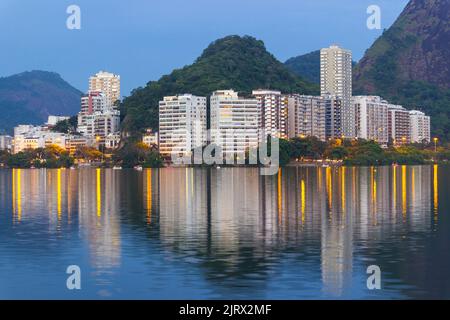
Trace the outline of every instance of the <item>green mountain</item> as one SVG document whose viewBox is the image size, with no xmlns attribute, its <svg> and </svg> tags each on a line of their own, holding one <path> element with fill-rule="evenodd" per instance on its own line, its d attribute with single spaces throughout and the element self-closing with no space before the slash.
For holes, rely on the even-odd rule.
<svg viewBox="0 0 450 320">
<path fill-rule="evenodd" d="M 354 70 L 354 94 L 374 94 L 382 96 L 390 101 L 414 108 L 418 108 L 432 115 L 432 133 L 446 140 L 450 140 L 450 65 L 449 61 L 450 53 L 450 0 L 411 0 L 394 24 L 378 38 Z"/>
<path fill-rule="evenodd" d="M 132 133 L 148 127 L 158 129 L 158 103 L 164 96 L 188 93 L 204 96 L 208 96 L 215 90 L 231 88 L 245 94 L 250 94 L 253 89 L 263 88 L 280 90 L 287 93 L 297 92 L 307 94 L 317 94 L 319 90 L 317 86 L 301 79 L 290 71 L 271 54 L 267 51 L 263 42 L 249 36 L 229 36 L 213 42 L 193 64 L 174 71 L 170 74 L 163 76 L 159 81 L 152 81 L 142 88 L 135 89 L 129 97 L 125 98 L 121 106 L 122 113 L 126 116 L 123 123 L 125 129 Z"/>
<path fill-rule="evenodd" d="M 320 84 L 320 49 L 312 52 L 302 55 L 288 59 L 285 63 L 286 67 L 290 69 L 294 73 L 313 83 Z"/>
<path fill-rule="evenodd" d="M 72 115 L 78 112 L 80 107 L 80 98 L 82 93 L 63 80 L 58 74 L 44 71 L 33 71 L 22 73 L 7 77 L 0 78 L 0 119 L 0 132 L 4 132 L 11 133 L 13 127 L 19 124 L 40 124 L 46 122 L 48 115 Z"/>
</svg>

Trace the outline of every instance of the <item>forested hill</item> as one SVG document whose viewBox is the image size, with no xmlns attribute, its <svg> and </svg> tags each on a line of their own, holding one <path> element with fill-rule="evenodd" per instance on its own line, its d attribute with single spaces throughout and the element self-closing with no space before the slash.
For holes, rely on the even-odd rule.
<svg viewBox="0 0 450 320">
<path fill-rule="evenodd" d="M 206 48 L 201 56 L 191 65 L 178 69 L 156 81 L 149 82 L 145 87 L 134 90 L 130 96 L 124 99 L 121 109 L 125 116 L 123 124 L 126 131 L 135 132 L 150 127 L 154 129 L 158 129 L 158 103 L 164 96 L 188 93 L 196 95 L 207 96 L 216 90 L 225 89 L 233 89 L 243 94 L 250 94 L 252 90 L 259 88 L 276 89 L 287 93 L 318 94 L 319 90 L 318 86 L 310 83 L 293 74 L 287 67 L 267 51 L 263 42 L 249 36 L 228 36 L 214 42 Z"/>
</svg>

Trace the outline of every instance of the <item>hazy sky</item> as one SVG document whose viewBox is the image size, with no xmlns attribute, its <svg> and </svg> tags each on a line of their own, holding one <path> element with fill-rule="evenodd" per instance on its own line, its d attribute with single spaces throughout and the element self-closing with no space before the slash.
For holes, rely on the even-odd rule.
<svg viewBox="0 0 450 320">
<path fill-rule="evenodd" d="M 382 11 L 382 28 L 388 28 L 406 5 L 406 0 L 122 0 L 0 0 L 0 77 L 29 70 L 46 70 L 60 73 L 63 78 L 82 91 L 87 90 L 87 78 L 101 69 L 120 74 L 122 78 L 122 94 L 127 95 L 133 89 L 185 65 L 192 63 L 209 43 L 216 39 L 230 34 L 251 35 L 265 42 L 267 48 L 281 61 L 335 43 L 352 50 L 356 61 L 381 33 L 381 30 L 370 30 L 366 27 L 367 7 L 373 4 L 379 5 Z M 66 29 L 67 7 L 76 3 L 81 9 L 81 30 L 70 30 Z"/>
</svg>

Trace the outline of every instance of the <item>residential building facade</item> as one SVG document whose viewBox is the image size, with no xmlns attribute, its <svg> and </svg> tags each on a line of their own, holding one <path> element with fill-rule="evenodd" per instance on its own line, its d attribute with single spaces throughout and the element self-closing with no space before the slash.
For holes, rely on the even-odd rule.
<svg viewBox="0 0 450 320">
<path fill-rule="evenodd" d="M 174 153 L 186 156 L 190 155 L 193 149 L 200 147 L 206 144 L 207 133 L 206 128 L 207 123 L 206 116 L 206 108 L 207 102 L 206 97 L 200 97 L 188 94 L 164 97 L 159 103 L 159 148 L 160 152 L 163 156 L 167 157 Z"/>
<path fill-rule="evenodd" d="M 431 141 L 430 126 L 430 117 L 425 115 L 422 111 L 412 110 L 409 112 L 410 116 L 410 134 L 412 143 L 424 143 L 422 142 L 428 143 Z"/>
<path fill-rule="evenodd" d="M 392 142 L 394 146 L 398 146 L 408 144 L 411 142 L 410 117 L 409 111 L 399 105 L 388 104 L 388 109 L 389 114 L 388 121 L 388 131 L 389 137 Z"/>
<path fill-rule="evenodd" d="M 320 96 L 290 95 L 288 98 L 288 108 L 289 130 L 288 134 L 289 138 L 300 137 L 305 137 L 312 136 L 324 141 L 326 140 L 326 135 L 325 131 L 326 125 L 325 121 L 326 107 L 326 99 Z"/>
<path fill-rule="evenodd" d="M 118 133 L 120 129 L 120 112 L 109 104 L 105 94 L 101 92 L 94 91 L 87 94 L 81 98 L 81 109 L 78 115 L 78 132 L 87 137 L 93 137 L 99 140 L 103 145 L 107 135 Z"/>
<path fill-rule="evenodd" d="M 100 72 L 90 77 L 89 82 L 89 92 L 100 92 L 104 93 L 108 104 L 111 106 L 113 106 L 115 102 L 121 98 L 120 87 L 120 76 L 115 74 L 103 71 Z"/>
<path fill-rule="evenodd" d="M 146 133 L 142 136 L 142 142 L 149 147 L 158 146 L 159 142 L 159 133 L 157 132 L 153 132 L 153 130 L 151 129 L 147 129 Z"/>
<path fill-rule="evenodd" d="M 358 138 L 375 141 L 381 145 L 387 145 L 389 140 L 388 121 L 389 118 L 388 103 L 379 96 L 354 96 L 352 102 L 356 111 L 356 135 Z"/>
<path fill-rule="evenodd" d="M 356 136 L 355 127 L 355 111 L 351 102 L 352 94 L 352 52 L 334 45 L 321 50 L 320 58 L 321 68 L 320 72 L 321 82 L 321 96 L 334 96 L 338 100 L 340 100 L 341 108 L 341 131 L 344 136 L 348 138 L 352 138 Z"/>
<path fill-rule="evenodd" d="M 324 96 L 325 108 L 325 140 L 335 139 L 350 138 L 344 135 L 342 126 L 343 104 L 342 106 L 343 101 L 337 97 L 333 96 Z"/>
<path fill-rule="evenodd" d="M 259 125 L 260 131 L 260 141 L 264 140 L 265 137 L 270 136 L 284 139 L 288 138 L 288 95 L 283 95 L 278 91 L 258 89 L 253 91 L 253 95 L 258 102 L 258 106 L 260 115 Z"/>
<path fill-rule="evenodd" d="M 230 90 L 220 90 L 213 93 L 210 100 L 211 112 L 211 142 L 220 147 L 224 156 L 228 156 L 232 154 L 240 154 L 244 153 L 250 148 L 257 147 L 260 136 L 260 121 L 261 117 L 258 100 L 253 98 L 247 98 L 239 97 L 237 92 Z"/>
</svg>

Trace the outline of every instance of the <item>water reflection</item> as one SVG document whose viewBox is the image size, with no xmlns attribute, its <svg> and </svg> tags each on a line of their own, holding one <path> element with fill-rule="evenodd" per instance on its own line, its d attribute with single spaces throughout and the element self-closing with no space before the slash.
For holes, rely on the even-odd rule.
<svg viewBox="0 0 450 320">
<path fill-rule="evenodd" d="M 51 249 L 42 258 L 42 265 L 74 261 L 89 270 L 89 285 L 84 293 L 88 296 L 125 297 L 158 297 L 166 291 L 167 297 L 245 297 L 249 298 L 376 297 L 420 297 L 434 295 L 449 297 L 450 287 L 439 281 L 426 281 L 424 275 L 432 268 L 443 271 L 449 264 L 449 254 L 439 254 L 450 244 L 448 238 L 436 233 L 449 223 L 447 216 L 439 220 L 439 213 L 446 209 L 447 203 L 439 203 L 439 179 L 448 179 L 449 169 L 436 166 L 411 167 L 325 168 L 283 168 L 274 176 L 260 176 L 258 169 L 149 169 L 142 172 L 97 169 L 69 170 L 0 170 L 1 213 L 0 228 L 3 240 L 8 237 L 9 243 L 0 244 L 0 257 L 9 263 L 10 277 L 25 287 L 18 263 L 37 253 L 40 245 Z M 379 264 L 383 272 L 385 290 L 373 294 L 365 288 L 365 268 L 371 264 Z M 429 283 L 439 283 L 440 292 L 434 292 Z M 175 286 L 166 285 L 174 278 L 182 281 Z M 432 247 L 433 241 L 439 241 L 439 251 Z M 35 243 L 31 246 L 20 246 L 31 241 Z M 73 249 L 67 251 L 59 250 L 68 246 Z M 52 292 L 44 292 L 43 296 L 52 296 Z"/>
</svg>

